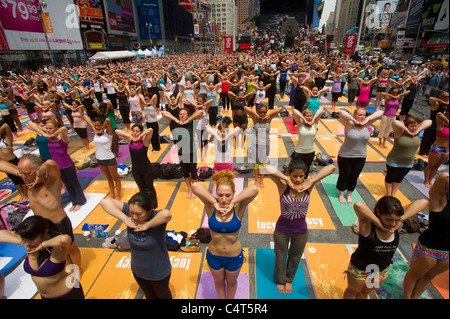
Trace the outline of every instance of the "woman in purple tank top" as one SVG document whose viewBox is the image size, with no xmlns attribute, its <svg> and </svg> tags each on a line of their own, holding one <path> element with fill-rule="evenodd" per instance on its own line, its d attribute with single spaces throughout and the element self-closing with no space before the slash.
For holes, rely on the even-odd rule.
<svg viewBox="0 0 450 319">
<path fill-rule="evenodd" d="M 383 115 L 381 119 L 381 125 L 379 135 L 379 146 L 382 148 L 387 148 L 385 144 L 387 139 L 389 135 L 392 130 L 392 125 L 395 119 L 396 119 L 397 111 L 400 105 L 400 100 L 411 92 L 408 90 L 400 94 L 399 93 L 399 89 L 396 87 L 391 87 L 388 93 L 382 92 L 381 95 L 385 102 L 384 111 Z"/>
<path fill-rule="evenodd" d="M 59 123 L 55 120 L 47 120 L 46 125 L 49 151 L 53 160 L 56 162 L 61 173 L 61 180 L 64 184 L 69 194 L 73 206 L 68 210 L 71 212 L 78 211 L 87 201 L 78 179 L 76 169 L 73 161 L 67 151 L 69 141 L 67 136 L 68 130 L 63 126 L 59 128 Z"/>
<path fill-rule="evenodd" d="M 275 260 L 274 279 L 276 283 L 278 291 L 282 294 L 287 294 L 291 293 L 293 289 L 292 284 L 303 253 L 308 237 L 306 219 L 306 215 L 308 211 L 310 199 L 310 192 L 315 184 L 325 177 L 331 174 L 335 170 L 335 166 L 329 165 L 323 168 L 316 174 L 305 180 L 305 176 L 307 167 L 301 158 L 295 158 L 290 161 L 288 168 L 288 177 L 273 166 L 265 165 L 263 169 L 274 182 L 277 186 L 280 197 L 281 214 L 276 224 L 274 235 L 274 246 Z"/>
</svg>

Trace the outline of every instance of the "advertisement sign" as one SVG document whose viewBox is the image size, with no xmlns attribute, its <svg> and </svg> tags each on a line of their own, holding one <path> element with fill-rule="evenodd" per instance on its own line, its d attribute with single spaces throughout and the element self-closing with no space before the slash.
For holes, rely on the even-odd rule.
<svg viewBox="0 0 450 319">
<path fill-rule="evenodd" d="M 137 30 L 134 17 L 134 0 L 108 0 L 104 2 L 105 5 L 106 19 L 109 33 L 119 35 L 132 35 L 137 36 Z"/>
<path fill-rule="evenodd" d="M 139 24 L 140 34 L 142 39 L 162 39 L 160 22 L 159 7 L 158 0 L 136 0 L 137 9 L 139 17 Z"/>
<path fill-rule="evenodd" d="M 392 17 L 395 11 L 397 6 L 398 0 L 393 0 L 389 1 L 377 1 L 376 4 L 369 4 L 366 8 L 366 13 L 368 14 L 366 20 L 366 27 L 370 29 L 376 28 L 377 29 L 384 29 L 388 28 Z"/>
<path fill-rule="evenodd" d="M 225 51 L 228 52 L 232 52 L 233 50 L 233 37 L 231 36 L 227 36 L 225 37 L 224 38 L 224 43 Z"/>
<path fill-rule="evenodd" d="M 77 9 L 72 0 L 46 0 L 46 4 L 45 8 L 41 8 L 38 0 L 32 0 L 28 2 L 25 0 L 0 0 L 0 21 L 3 28 L 2 32 L 10 50 L 47 50 L 48 48 L 45 37 L 43 25 L 45 26 L 49 44 L 52 50 L 81 50 L 83 49 L 79 26 L 79 21 Z M 42 9 L 42 23 L 39 14 L 38 8 Z"/>
<path fill-rule="evenodd" d="M 103 17 L 101 1 L 93 1 L 79 0 L 75 0 L 75 4 L 77 5 L 80 19 L 80 23 L 85 24 L 93 25 L 104 26 L 104 22 Z"/>
<path fill-rule="evenodd" d="M 348 34 L 346 35 L 345 48 L 345 53 L 349 54 L 353 54 L 354 53 L 357 39 L 357 34 Z"/>
<path fill-rule="evenodd" d="M 409 33 L 417 33 L 421 20 L 423 9 L 424 0 L 411 0 L 410 5 L 408 17 L 406 25 L 406 32 Z"/>
</svg>

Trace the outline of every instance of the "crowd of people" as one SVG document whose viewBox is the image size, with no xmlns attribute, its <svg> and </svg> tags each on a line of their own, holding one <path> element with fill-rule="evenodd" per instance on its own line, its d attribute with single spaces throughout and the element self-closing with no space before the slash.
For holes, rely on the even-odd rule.
<svg viewBox="0 0 450 319">
<path fill-rule="evenodd" d="M 388 270 L 399 241 L 399 230 L 404 221 L 429 206 L 430 226 L 420 237 L 410 270 L 405 278 L 405 298 L 418 298 L 435 276 L 448 269 L 449 246 L 448 173 L 442 173 L 433 181 L 440 165 L 448 160 L 449 147 L 448 143 L 448 69 L 439 83 L 446 88 L 437 96 L 429 96 L 430 118 L 424 121 L 410 113 L 413 102 L 422 89 L 424 79 L 432 80 L 423 69 L 385 61 L 355 61 L 346 56 L 296 52 L 264 51 L 260 54 L 242 53 L 235 55 L 173 55 L 144 60 L 56 69 L 49 67 L 1 78 L 0 171 L 7 173 L 20 192 L 19 202 L 27 202 L 35 216 L 26 218 L 15 231 L 0 230 L 0 242 L 22 244 L 28 251 L 24 270 L 31 275 L 42 298 L 84 298 L 79 281 L 71 287 L 66 286 L 65 259 L 81 268 L 81 254 L 75 242 L 70 221 L 61 204 L 61 195 L 67 188 L 72 204 L 71 211 L 77 212 L 86 202 L 73 162 L 68 153 L 68 130 L 64 124 L 65 117 L 82 142 L 84 152 L 90 152 L 90 130 L 94 135 L 95 155 L 102 173 L 108 182 L 110 198 L 100 201 L 104 210 L 126 224 L 131 248 L 131 271 L 147 298 L 172 298 L 169 286 L 171 267 L 165 241 L 165 227 L 175 213 L 158 206 L 157 191 L 154 187 L 152 166 L 147 155 L 149 147 L 155 154 L 160 152 L 160 122 L 168 123 L 173 141 L 176 145 L 189 199 L 198 197 L 205 206 L 212 239 L 205 254 L 219 298 L 234 298 L 237 288 L 237 278 L 245 258 L 238 236 L 247 207 L 264 187 L 264 177 L 268 176 L 278 187 L 281 209 L 274 233 L 275 255 L 274 281 L 280 294 L 289 294 L 308 238 L 306 219 L 311 191 L 315 184 L 335 171 L 336 165 L 329 164 L 311 176 L 318 120 L 328 112 L 321 99 L 331 93 L 331 112 L 337 114 L 344 127 L 344 141 L 338 153 L 338 180 L 336 186 L 341 204 L 353 204 L 352 195 L 365 164 L 372 123 L 381 119 L 380 148 L 387 148 L 386 140 L 393 131 L 393 144 L 386 161 L 386 195 L 379 200 L 373 210 L 363 203 L 354 203 L 357 216 L 358 248 L 352 256 L 347 272 L 348 285 L 344 298 L 366 298 L 371 290 L 364 282 L 374 274 L 368 269 L 374 265 L 381 282 L 388 276 Z M 292 111 L 292 117 L 298 129 L 298 140 L 285 174 L 269 162 L 271 121 L 286 108 Z M 395 196 L 403 179 L 413 166 L 415 156 L 420 147 L 429 160 L 423 184 L 431 189 L 429 199 L 416 200 L 405 208 Z M 126 203 L 122 202 L 121 183 L 118 173 L 118 143 L 121 138 L 129 145 L 133 176 L 140 190 Z M 244 148 L 246 140 L 256 183 L 235 195 L 233 149 Z M 25 154 L 18 158 L 14 153 L 14 141 L 24 129 L 17 113 L 25 109 L 30 120 L 25 127 L 36 132 L 39 155 Z M 203 160 L 210 143 L 214 144 L 214 174 L 212 178 L 216 183 L 216 192 L 213 196 L 198 180 L 197 149 Z M 344 93 L 348 95 L 348 107 L 357 106 L 353 113 L 343 109 L 338 112 L 337 102 Z M 275 105 L 276 94 L 290 98 L 286 106 Z M 373 94 L 375 113 L 367 112 Z M 0 297 L 5 281 L 0 277 Z M 123 130 L 118 127 L 118 119 L 124 126 Z M 423 140 L 418 134 L 425 130 Z"/>
</svg>

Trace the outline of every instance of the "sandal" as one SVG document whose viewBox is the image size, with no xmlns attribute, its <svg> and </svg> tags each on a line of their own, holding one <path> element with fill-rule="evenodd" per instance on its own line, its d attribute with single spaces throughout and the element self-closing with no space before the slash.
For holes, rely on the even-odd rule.
<svg viewBox="0 0 450 319">
<path fill-rule="evenodd" d="M 195 243 L 191 242 L 189 245 L 183 246 L 179 248 L 184 252 L 198 252 L 200 249 L 199 245 Z"/>
</svg>

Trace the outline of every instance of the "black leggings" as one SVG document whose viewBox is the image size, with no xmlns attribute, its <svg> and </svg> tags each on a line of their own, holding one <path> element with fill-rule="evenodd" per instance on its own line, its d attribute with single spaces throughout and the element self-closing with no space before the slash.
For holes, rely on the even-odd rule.
<svg viewBox="0 0 450 319">
<path fill-rule="evenodd" d="M 400 184 L 404 178 L 409 172 L 412 169 L 410 168 L 394 167 L 387 164 L 386 163 L 387 173 L 386 171 L 385 182 L 388 184 L 398 183 Z"/>
<path fill-rule="evenodd" d="M 163 279 L 158 281 L 147 280 L 139 277 L 133 272 L 133 275 L 140 288 L 144 293 L 146 299 L 172 299 L 172 295 L 169 287 L 170 275 Z"/>
<path fill-rule="evenodd" d="M 338 160 L 339 176 L 337 181 L 336 188 L 340 191 L 353 191 L 356 187 L 357 181 L 360 174 L 366 162 L 366 158 L 345 158 L 338 155 Z"/>
<path fill-rule="evenodd" d="M 180 164 L 183 174 L 184 179 L 191 177 L 193 181 L 198 179 L 197 172 L 197 168 L 196 153 L 190 153 L 188 154 L 183 154 L 180 156 Z M 194 159 L 195 156 L 195 161 Z"/>
<path fill-rule="evenodd" d="M 228 109 L 226 110 L 230 109 L 230 104 L 231 106 L 230 100 L 228 94 L 228 93 L 221 92 L 220 95 L 220 96 L 222 103 L 223 109 Z"/>
<path fill-rule="evenodd" d="M 159 124 L 157 120 L 156 122 L 146 122 L 147 129 L 148 128 L 152 128 L 153 131 L 151 139 L 152 149 L 152 151 L 158 151 L 161 149 L 160 144 L 159 128 Z"/>
<path fill-rule="evenodd" d="M 154 174 L 152 166 L 150 165 L 147 169 L 143 170 L 142 169 L 136 170 L 132 170 L 132 175 L 138 187 L 140 192 L 149 192 L 154 200 L 153 206 L 155 210 L 158 206 L 157 196 L 156 191 L 153 184 L 154 180 Z"/>
</svg>

